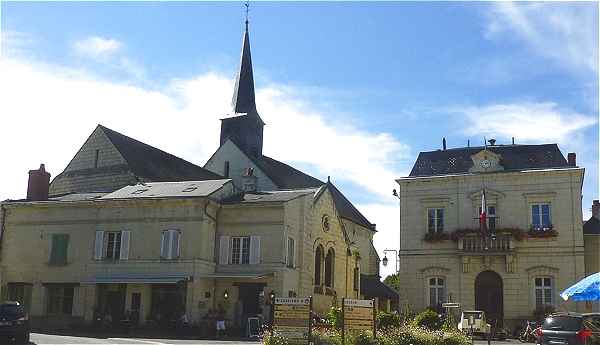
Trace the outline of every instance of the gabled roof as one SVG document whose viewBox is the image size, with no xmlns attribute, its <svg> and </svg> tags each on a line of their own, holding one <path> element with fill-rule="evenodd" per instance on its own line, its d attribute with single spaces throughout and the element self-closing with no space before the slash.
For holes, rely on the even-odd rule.
<svg viewBox="0 0 600 345">
<path fill-rule="evenodd" d="M 541 145 L 500 145 L 488 146 L 487 150 L 500 155 L 501 159 L 500 163 L 505 171 L 518 170 L 525 170 L 570 167 L 556 144 L 545 144 Z M 418 157 L 409 176 L 429 176 L 468 173 L 469 169 L 473 167 L 473 162 L 471 156 L 487 148 L 485 147 L 468 147 L 464 148 L 459 148 L 426 152 L 421 152 Z"/>
<path fill-rule="evenodd" d="M 125 160 L 132 173 L 141 179 L 158 182 L 163 181 L 177 181 L 206 180 L 223 179 L 223 177 L 201 167 L 168 153 L 108 128 L 101 125 L 97 125 L 103 131 Z"/>
<path fill-rule="evenodd" d="M 330 191 L 336 210 L 341 218 L 343 218 L 365 227 L 371 230 L 375 231 L 375 224 L 369 222 L 367 218 L 359 211 L 354 206 L 335 186 L 331 181 L 329 181 L 320 189 L 315 197 L 315 201 L 326 190 Z"/>
<path fill-rule="evenodd" d="M 386 284 L 380 281 L 378 276 L 374 276 L 361 274 L 360 277 L 360 290 L 361 294 L 365 296 L 365 298 L 381 297 L 392 300 L 397 301 L 399 297 L 399 293 L 395 290 Z"/>
<path fill-rule="evenodd" d="M 268 177 L 279 189 L 293 189 L 312 188 L 319 187 L 325 184 L 324 182 L 286 164 L 282 162 L 264 155 L 257 157 L 247 152 L 242 146 L 238 144 L 234 138 L 229 138 L 229 140 Z"/>
<path fill-rule="evenodd" d="M 311 188 L 307 189 L 288 190 L 278 191 L 267 191 L 245 192 L 236 194 L 223 200 L 223 203 L 230 204 L 236 204 L 241 203 L 246 204 L 263 203 L 286 202 L 308 194 L 314 194 L 317 190 L 317 188 Z"/>
<path fill-rule="evenodd" d="M 597 217 L 592 216 L 589 220 L 584 223 L 583 228 L 583 233 L 585 234 L 589 234 L 600 235 L 600 221 Z"/>
</svg>

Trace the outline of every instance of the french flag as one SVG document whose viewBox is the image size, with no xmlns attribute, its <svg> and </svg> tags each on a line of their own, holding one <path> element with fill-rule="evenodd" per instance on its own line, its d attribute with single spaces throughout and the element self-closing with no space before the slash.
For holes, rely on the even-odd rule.
<svg viewBox="0 0 600 345">
<path fill-rule="evenodd" d="M 482 189 L 481 209 L 479 217 L 481 235 L 482 234 L 483 236 L 487 235 L 487 206 L 486 202 L 485 189 Z"/>
</svg>

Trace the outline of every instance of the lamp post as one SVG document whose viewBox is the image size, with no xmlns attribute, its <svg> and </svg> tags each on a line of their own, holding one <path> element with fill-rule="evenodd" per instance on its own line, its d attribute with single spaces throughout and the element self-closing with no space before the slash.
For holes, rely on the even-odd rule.
<svg viewBox="0 0 600 345">
<path fill-rule="evenodd" d="M 399 255 L 397 250 L 391 249 L 385 249 L 384 252 L 384 257 L 382 260 L 382 262 L 383 266 L 387 266 L 389 260 L 386 253 L 389 252 L 394 252 L 395 261 L 396 267 L 395 273 L 398 274 L 399 272 Z"/>
<path fill-rule="evenodd" d="M 397 268 L 396 273 L 399 273 L 400 261 L 401 252 L 402 248 L 402 226 L 401 219 L 402 219 L 401 215 L 402 211 L 401 207 L 400 186 L 398 186 L 399 190 L 393 189 L 392 195 L 398 199 L 399 209 L 399 246 L 397 258 Z"/>
</svg>

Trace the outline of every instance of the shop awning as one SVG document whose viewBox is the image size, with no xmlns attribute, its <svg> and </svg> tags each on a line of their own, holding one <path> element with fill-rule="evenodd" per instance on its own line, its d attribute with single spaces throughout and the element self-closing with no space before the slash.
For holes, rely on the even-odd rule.
<svg viewBox="0 0 600 345">
<path fill-rule="evenodd" d="M 203 274 L 197 275 L 201 278 L 235 278 L 242 279 L 240 278 L 253 279 L 258 279 L 270 277 L 274 275 L 274 272 L 217 272 L 213 273 Z"/>
<path fill-rule="evenodd" d="M 191 276 L 183 274 L 170 274 L 166 275 L 148 274 L 108 274 L 104 275 L 98 275 L 85 283 L 105 284 L 116 283 L 139 284 L 175 284 L 186 280 L 190 280 Z"/>
</svg>

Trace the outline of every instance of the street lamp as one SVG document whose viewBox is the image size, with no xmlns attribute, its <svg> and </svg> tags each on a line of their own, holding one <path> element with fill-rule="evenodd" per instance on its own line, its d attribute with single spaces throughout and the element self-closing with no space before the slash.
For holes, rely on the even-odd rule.
<svg viewBox="0 0 600 345">
<path fill-rule="evenodd" d="M 383 266 L 387 266 L 389 260 L 387 257 L 387 252 L 394 252 L 396 267 L 396 272 L 394 273 L 398 274 L 399 272 L 399 258 L 398 251 L 396 250 L 391 249 L 388 249 L 384 250 L 384 257 L 382 260 L 382 262 Z"/>
<path fill-rule="evenodd" d="M 228 291 L 229 290 L 225 290 L 223 296 L 225 300 L 227 300 L 229 296 Z"/>
</svg>

